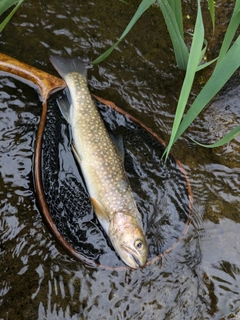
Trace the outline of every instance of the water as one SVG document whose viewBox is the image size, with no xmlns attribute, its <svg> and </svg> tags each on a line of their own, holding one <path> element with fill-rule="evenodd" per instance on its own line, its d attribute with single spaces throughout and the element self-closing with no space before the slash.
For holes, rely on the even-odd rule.
<svg viewBox="0 0 240 320">
<path fill-rule="evenodd" d="M 35 138 L 41 107 L 36 93 L 24 84 L 3 75 L 0 79 L 0 132 L 1 136 L 0 155 L 1 180 L 0 197 L 0 319 L 174 319 L 240 319 L 240 239 L 240 196 L 239 137 L 227 145 L 215 150 L 201 148 L 190 141 L 186 135 L 174 146 L 173 151 L 183 164 L 191 183 L 194 199 L 193 220 L 185 239 L 170 253 L 161 260 L 141 270 L 112 271 L 86 267 L 67 255 L 46 228 L 36 204 L 33 184 L 32 169 Z M 168 140 L 181 84 L 184 74 L 176 68 L 166 29 L 157 7 L 153 6 L 141 19 L 128 36 L 105 62 L 89 71 L 90 90 L 103 98 L 111 100 L 149 126 L 163 138 Z M 32 0 L 24 3 L 10 24 L 0 36 L 1 51 L 38 68 L 54 73 L 49 61 L 49 54 L 62 54 L 72 56 L 87 56 L 94 59 L 112 44 L 120 35 L 130 19 L 138 3 L 134 1 L 127 5 L 119 1 L 74 1 L 63 3 Z M 230 127 L 239 123 L 239 72 L 209 108 L 190 128 L 189 134 L 205 143 L 215 141 L 226 131 L 226 125 Z M 210 38 L 209 57 L 220 47 L 217 39 L 221 39 L 231 8 L 227 1 L 221 1 L 217 11 L 221 20 L 215 40 Z M 184 17 L 190 29 L 193 24 L 194 6 L 188 5 L 184 11 L 191 16 L 190 22 Z M 194 93 L 198 91 L 204 73 L 199 76 Z M 143 201 L 136 192 L 139 201 Z"/>
</svg>

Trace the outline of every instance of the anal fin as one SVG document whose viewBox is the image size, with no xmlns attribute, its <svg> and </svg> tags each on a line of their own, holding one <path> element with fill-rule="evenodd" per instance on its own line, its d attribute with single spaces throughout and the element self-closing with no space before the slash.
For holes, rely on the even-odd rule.
<svg viewBox="0 0 240 320">
<path fill-rule="evenodd" d="M 116 135 L 111 132 L 109 132 L 109 135 L 115 146 L 123 162 L 124 162 L 124 154 L 125 156 L 124 148 L 123 137 L 120 135 Z"/>
</svg>

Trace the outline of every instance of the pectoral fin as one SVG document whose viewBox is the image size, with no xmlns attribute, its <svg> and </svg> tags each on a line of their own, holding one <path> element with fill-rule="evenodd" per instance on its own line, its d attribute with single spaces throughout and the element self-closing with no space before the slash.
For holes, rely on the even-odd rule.
<svg viewBox="0 0 240 320">
<path fill-rule="evenodd" d="M 69 96 L 70 98 L 70 95 L 65 92 L 64 92 L 62 96 L 57 99 L 57 103 L 60 110 L 63 116 L 66 120 L 69 124 L 70 122 L 70 118 L 71 100 L 67 97 Z"/>
<path fill-rule="evenodd" d="M 99 202 L 95 199 L 94 198 L 90 198 L 92 204 L 94 208 L 95 213 L 102 226 L 105 230 L 107 232 L 110 222 L 108 215 L 106 213 Z"/>
<path fill-rule="evenodd" d="M 71 147 L 72 145 L 72 148 L 74 155 L 79 163 L 80 165 L 82 160 L 81 157 L 77 151 L 77 150 L 74 143 L 72 143 Z"/>
</svg>

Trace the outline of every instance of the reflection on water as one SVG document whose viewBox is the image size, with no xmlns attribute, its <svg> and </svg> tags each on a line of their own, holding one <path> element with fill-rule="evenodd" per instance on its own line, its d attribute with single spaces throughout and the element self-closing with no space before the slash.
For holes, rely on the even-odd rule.
<svg viewBox="0 0 240 320">
<path fill-rule="evenodd" d="M 201 240 L 202 263 L 204 295 L 203 297 L 207 302 L 212 312 L 219 310 L 219 316 L 224 317 L 228 316 L 228 311 L 229 309 L 236 318 L 240 317 L 240 273 L 239 256 L 240 238 L 239 240 L 240 225 L 233 222 L 233 221 L 226 219 L 221 219 L 217 225 L 209 221 L 204 224 L 204 235 Z M 213 294 L 209 295 L 209 291 L 213 291 Z M 225 305 L 224 309 L 220 308 Z"/>
<path fill-rule="evenodd" d="M 32 177 L 32 163 L 35 137 L 40 111 L 37 95 L 25 85 L 2 75 L 0 82 L 0 220 L 0 319 L 67 319 L 144 319 L 177 320 L 240 319 L 240 265 L 239 236 L 240 232 L 239 177 L 239 137 L 226 146 L 213 150 L 207 150 L 194 145 L 185 135 L 174 148 L 174 152 L 183 163 L 191 182 L 194 198 L 194 211 L 193 222 L 187 235 L 177 248 L 157 263 L 141 270 L 109 271 L 85 267 L 68 256 L 58 245 L 45 226 L 36 205 Z M 177 70 L 168 40 L 158 36 L 167 34 L 158 9 L 155 5 L 139 20 L 138 25 L 108 60 L 89 70 L 91 90 L 100 96 L 114 101 L 164 137 L 168 139 L 183 73 Z M 98 1 L 84 1 L 76 0 L 66 3 L 29 0 L 23 4 L 10 24 L 0 36 L 1 50 L 28 63 L 48 71 L 54 72 L 48 60 L 51 53 L 95 57 L 117 39 L 130 19 L 138 3 L 134 1 L 128 4 L 118 1 L 101 1 L 102 6 L 100 10 Z M 220 103 L 226 97 L 229 107 L 225 110 L 239 122 L 239 102 L 232 90 L 238 86 L 233 82 L 225 95 L 220 96 L 215 105 L 191 127 L 191 135 L 205 142 L 216 139 L 211 128 L 232 124 L 228 117 L 214 117 L 215 114 L 221 114 Z M 221 14 L 221 31 L 226 22 L 226 12 L 231 6 L 226 7 L 227 1 L 220 1 L 216 14 Z M 152 192 L 159 197 L 158 205 L 165 209 L 156 187 Z M 152 181 L 144 180 L 152 186 Z M 221 121 L 215 124 L 212 119 Z"/>
</svg>

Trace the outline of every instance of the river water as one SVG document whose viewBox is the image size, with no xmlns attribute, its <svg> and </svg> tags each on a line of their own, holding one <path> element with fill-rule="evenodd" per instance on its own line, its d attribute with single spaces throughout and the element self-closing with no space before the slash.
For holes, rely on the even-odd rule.
<svg viewBox="0 0 240 320">
<path fill-rule="evenodd" d="M 187 135 L 204 143 L 213 143 L 240 122 L 239 70 L 206 110 L 191 126 L 188 132 L 173 146 L 173 153 L 181 161 L 191 184 L 194 199 L 191 225 L 185 237 L 176 248 L 155 263 L 138 270 L 107 270 L 95 267 L 89 267 L 70 257 L 58 244 L 45 225 L 37 205 L 32 171 L 35 139 L 41 112 L 41 105 L 36 92 L 25 84 L 5 75 L 0 76 L 0 177 L 1 181 L 0 196 L 0 319 L 8 320 L 29 319 L 82 319 L 156 319 L 160 320 L 205 319 L 240 319 L 240 198 L 239 194 L 240 178 L 240 137 L 218 149 L 203 149 L 192 142 Z M 115 103 L 149 127 L 163 139 L 168 141 L 184 73 L 177 68 L 166 28 L 158 7 L 153 5 L 144 15 L 130 33 L 108 59 L 89 70 L 89 85 L 91 92 Z M 92 1 L 72 0 L 67 2 L 31 0 L 24 2 L 0 37 L 0 51 L 50 73 L 56 74 L 49 61 L 50 54 L 87 57 L 93 60 L 118 39 L 137 7 L 140 1 Z M 209 26 L 206 35 L 209 41 L 208 58 L 216 56 L 232 10 L 232 2 L 221 0 L 216 5 L 216 33 L 213 37 Z M 167 200 L 161 201 L 161 191 L 155 207 L 150 186 L 154 185 L 153 194 L 157 193 L 153 174 L 148 187 L 148 198 L 144 199 L 134 190 L 138 204 L 145 210 L 149 207 L 162 213 L 168 206 Z M 184 6 L 184 21 L 187 31 L 191 32 L 194 23 L 195 1 L 185 1 Z M 209 70 L 198 74 L 191 98 L 197 93 L 207 77 Z M 210 26 L 208 13 L 204 8 L 205 23 Z M 178 181 L 168 180 L 169 185 L 178 185 Z M 166 232 L 165 237 L 173 238 L 173 232 Z"/>
</svg>

